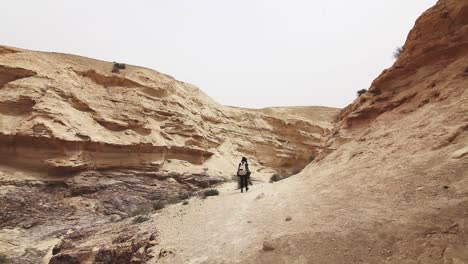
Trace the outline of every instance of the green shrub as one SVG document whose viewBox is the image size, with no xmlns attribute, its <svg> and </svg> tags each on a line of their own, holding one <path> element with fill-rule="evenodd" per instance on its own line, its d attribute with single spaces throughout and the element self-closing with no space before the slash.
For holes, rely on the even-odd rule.
<svg viewBox="0 0 468 264">
<path fill-rule="evenodd" d="M 215 196 L 219 195 L 219 191 L 216 189 L 207 189 L 209 190 L 205 190 L 203 194 L 204 194 L 205 197 L 211 196 Z"/>
<path fill-rule="evenodd" d="M 113 62 L 114 67 L 118 69 L 126 69 L 126 65 L 123 63 Z"/>
<path fill-rule="evenodd" d="M 367 90 L 366 89 L 362 89 L 357 91 L 357 96 L 359 97 L 363 94 L 367 92 Z"/>
<path fill-rule="evenodd" d="M 145 222 L 149 220 L 150 220 L 150 218 L 146 216 L 138 215 L 140 216 L 136 216 L 132 221 L 133 224 L 137 224 Z"/>
</svg>

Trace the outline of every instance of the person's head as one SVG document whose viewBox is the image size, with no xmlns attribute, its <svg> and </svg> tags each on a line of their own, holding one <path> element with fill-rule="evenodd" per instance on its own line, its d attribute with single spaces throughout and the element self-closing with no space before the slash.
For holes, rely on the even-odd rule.
<svg viewBox="0 0 468 264">
<path fill-rule="evenodd" d="M 247 163 L 247 158 L 246 157 L 242 157 L 241 162 L 243 163 Z"/>
</svg>

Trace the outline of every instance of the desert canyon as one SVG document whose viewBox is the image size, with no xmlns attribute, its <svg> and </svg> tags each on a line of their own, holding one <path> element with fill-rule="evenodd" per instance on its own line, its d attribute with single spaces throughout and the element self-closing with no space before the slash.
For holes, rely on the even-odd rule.
<svg viewBox="0 0 468 264">
<path fill-rule="evenodd" d="M 120 68 L 117 64 L 74 55 L 34 51 L 0 45 L 0 263 L 295 263 L 429 263 L 460 264 L 468 261 L 468 0 L 440 0 L 437 4 L 422 14 L 409 34 L 400 57 L 377 77 L 365 92 L 343 109 L 327 107 L 275 107 L 260 109 L 248 109 L 218 104 L 197 87 L 156 71 L 128 64 Z M 251 164 L 253 185 L 250 191 L 240 196 L 235 174 L 241 156 L 246 156 Z M 205 196 L 207 189 L 218 189 L 219 196 Z"/>
</svg>

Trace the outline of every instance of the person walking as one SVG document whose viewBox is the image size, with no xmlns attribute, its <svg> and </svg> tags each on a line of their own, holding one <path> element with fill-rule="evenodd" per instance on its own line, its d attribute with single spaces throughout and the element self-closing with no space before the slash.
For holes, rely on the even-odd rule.
<svg viewBox="0 0 468 264">
<path fill-rule="evenodd" d="M 239 177 L 241 192 L 242 194 L 243 192 L 244 186 L 247 192 L 249 190 L 248 185 L 248 178 L 249 178 L 251 173 L 249 167 L 246 157 L 242 157 L 241 162 L 238 167 L 237 174 L 238 178 Z"/>
</svg>

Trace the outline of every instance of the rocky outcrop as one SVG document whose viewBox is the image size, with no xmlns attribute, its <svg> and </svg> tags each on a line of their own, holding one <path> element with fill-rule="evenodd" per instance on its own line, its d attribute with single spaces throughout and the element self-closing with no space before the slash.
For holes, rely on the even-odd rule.
<svg viewBox="0 0 468 264">
<path fill-rule="evenodd" d="M 112 63 L 70 55 L 45 53 L 14 49 L 5 47 L 4 50 L 15 50 L 14 54 L 4 52 L 0 57 L 0 83 L 2 91 L 0 98 L 0 139 L 2 143 L 0 150 L 3 162 L 12 165 L 56 172 L 131 166 L 146 166 L 150 163 L 163 163 L 169 159 L 179 159 L 217 172 L 229 178 L 235 168 L 236 161 L 231 160 L 233 156 L 247 155 L 260 168 L 272 169 L 280 173 L 289 174 L 303 168 L 312 156 L 316 156 L 321 150 L 322 136 L 329 130 L 331 118 L 326 113 L 335 113 L 336 109 L 328 108 L 324 116 L 313 120 L 305 118 L 314 108 L 304 108 L 296 110 L 307 114 L 282 114 L 221 106 L 213 101 L 192 85 L 178 81 L 171 77 L 148 69 L 129 65 L 117 73 L 112 72 Z M 206 163 L 214 154 L 224 157 L 232 167 L 211 167 L 216 163 Z M 218 148 L 227 142 L 233 147 L 226 153 L 221 153 Z"/>
<path fill-rule="evenodd" d="M 418 19 L 415 26 L 409 34 L 400 57 L 391 68 L 384 70 L 380 76 L 374 80 L 367 92 L 360 96 L 351 104 L 341 111 L 339 119 L 348 128 L 361 126 L 367 124 L 382 114 L 395 111 L 405 114 L 409 113 L 429 103 L 444 101 L 450 96 L 461 96 L 466 88 L 466 79 L 468 72 L 467 64 L 468 42 L 468 7 L 465 1 L 449 0 L 451 1 L 440 1 Z M 457 83 L 453 85 L 448 85 L 442 90 L 440 86 L 448 79 L 452 79 Z"/>
<path fill-rule="evenodd" d="M 114 70 L 112 63 L 71 55 L 30 51 L 0 46 L 0 236 L 9 242 L 5 244 L 0 243 L 0 252 L 15 257 L 15 263 L 30 263 L 46 259 L 53 263 L 143 263 L 150 257 L 165 257 L 171 250 L 161 249 L 149 253 L 149 246 L 154 247 L 155 240 L 150 240 L 145 232 L 136 231 L 134 227 L 147 221 L 149 216 L 167 205 L 179 203 L 225 181 L 231 180 L 241 156 L 248 156 L 254 170 L 253 177 L 256 181 L 266 181 L 275 173 L 288 176 L 298 172 L 323 150 L 321 143 L 324 135 L 331 129 L 331 117 L 339 110 L 332 108 L 320 108 L 320 114 L 314 115 L 314 107 L 304 107 L 288 111 L 284 108 L 257 110 L 236 108 L 219 105 L 194 86 L 149 69 L 128 65 L 118 71 Z M 122 230 L 116 230 L 113 237 L 106 233 L 105 240 L 94 241 L 95 235 L 106 225 L 128 227 L 128 237 L 122 237 Z M 41 244 L 33 250 L 26 246 Z"/>
<path fill-rule="evenodd" d="M 94 169 L 103 169 L 136 167 L 158 169 L 160 164 L 165 160 L 172 159 L 177 159 L 189 161 L 193 164 L 201 164 L 209 158 L 213 153 L 199 149 L 175 146 L 171 147 L 163 146 L 156 146 L 148 143 L 131 145 L 119 144 L 110 144 L 88 141 L 68 141 L 61 139 L 48 137 L 48 132 L 51 133 L 45 126 L 33 126 L 33 132 L 45 134 L 46 135 L 34 137 L 23 135 L 8 136 L 0 134 L 0 141 L 1 145 L 0 150 L 3 164 L 25 168 L 33 169 L 37 171 L 44 171 L 55 174 L 61 174 Z"/>
<path fill-rule="evenodd" d="M 1 88 L 6 84 L 10 82 L 15 81 L 19 79 L 30 77 L 36 75 L 36 73 L 32 71 L 26 69 L 13 67 L 4 66 L 0 65 L 0 88 Z"/>
</svg>

